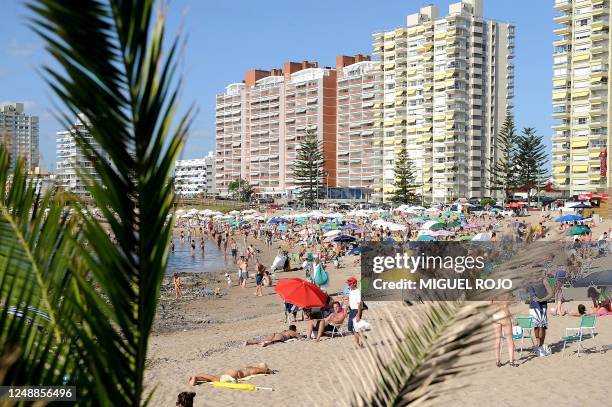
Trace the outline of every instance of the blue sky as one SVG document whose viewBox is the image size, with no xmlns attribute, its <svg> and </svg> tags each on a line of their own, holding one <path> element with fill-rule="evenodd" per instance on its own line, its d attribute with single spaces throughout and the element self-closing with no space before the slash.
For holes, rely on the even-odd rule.
<svg viewBox="0 0 612 407">
<path fill-rule="evenodd" d="M 236 1 L 172 0 L 170 4 L 168 29 L 170 34 L 180 31 L 188 35 L 188 42 L 182 58 L 184 83 L 181 103 L 185 106 L 194 103 L 199 110 L 183 158 L 199 157 L 214 149 L 214 98 L 227 84 L 242 80 L 245 71 L 254 68 L 268 69 L 281 66 L 286 60 L 317 60 L 321 66 L 333 65 L 337 54 L 371 53 L 372 33 L 405 25 L 407 15 L 432 2 L 439 6 L 442 15 L 447 14 L 449 0 L 318 0 L 281 2 L 266 0 L 256 2 L 249 0 Z M 515 111 L 517 127 L 535 127 L 549 145 L 552 121 L 551 115 L 553 16 L 553 0 L 485 0 L 484 17 L 515 23 L 516 27 Z M 5 0 L 3 5 L 0 23 L 0 102 L 24 101 L 29 111 L 40 116 L 40 148 L 45 167 L 53 170 L 55 161 L 55 134 L 60 128 L 52 113 L 59 105 L 41 78 L 40 67 L 50 61 L 39 38 L 26 26 L 28 13 L 20 0 Z"/>
</svg>

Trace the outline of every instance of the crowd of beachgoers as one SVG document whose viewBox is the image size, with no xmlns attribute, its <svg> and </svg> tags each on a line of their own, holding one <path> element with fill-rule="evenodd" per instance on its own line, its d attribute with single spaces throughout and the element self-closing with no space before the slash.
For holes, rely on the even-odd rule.
<svg viewBox="0 0 612 407">
<path fill-rule="evenodd" d="M 583 317 L 578 335 L 567 335 L 567 342 L 579 341 L 578 351 L 593 332 L 588 329 L 598 317 L 612 315 L 612 310 L 606 287 L 596 286 L 589 288 L 588 298 L 593 303 L 568 305 L 564 297 L 565 283 L 583 267 L 586 258 L 607 255 L 610 251 L 610 223 L 596 217 L 584 217 L 581 210 L 565 212 L 549 207 L 527 212 L 522 208 L 489 208 L 476 212 L 470 210 L 470 205 L 458 203 L 453 206 L 424 207 L 405 205 L 392 209 L 312 210 L 271 210 L 263 208 L 229 212 L 225 214 L 209 210 L 179 210 L 176 214 L 175 230 L 170 249 L 172 257 L 176 245 L 190 247 L 192 256 L 206 256 L 207 251 L 216 250 L 221 253 L 232 271 L 223 275 L 225 289 L 254 289 L 252 295 L 258 298 L 273 291 L 284 310 L 284 329 L 251 338 L 245 337 L 242 346 L 258 345 L 262 347 L 310 338 L 315 343 L 326 337 L 352 335 L 355 347 L 362 348 L 367 331 L 377 329 L 367 319 L 367 304 L 362 300 L 359 277 L 360 249 L 365 242 L 459 241 L 494 242 L 509 238 L 526 244 L 539 241 L 565 241 L 567 250 L 562 267 L 552 261 L 542 271 L 541 283 L 533 287 L 527 310 L 521 309 L 518 317 L 514 300 L 492 300 L 495 362 L 498 366 L 520 366 L 514 341 L 523 347 L 525 339 L 533 343 L 532 352 L 537 357 L 547 357 L 554 351 L 545 341 L 549 315 Z M 212 383 L 219 387 L 244 388 L 252 386 L 244 378 L 275 373 L 266 364 L 238 369 L 230 369 L 217 374 L 195 373 L 189 377 L 189 384 Z M 330 287 L 330 273 L 336 273 L 344 268 L 352 272 L 343 279 L 340 287 Z M 172 278 L 175 298 L 183 297 L 182 273 L 175 272 Z M 501 349 L 506 346 L 509 362 L 502 363 Z M 292 273 L 297 271 L 302 278 L 292 278 Z M 299 314 L 304 324 L 296 324 Z"/>
</svg>

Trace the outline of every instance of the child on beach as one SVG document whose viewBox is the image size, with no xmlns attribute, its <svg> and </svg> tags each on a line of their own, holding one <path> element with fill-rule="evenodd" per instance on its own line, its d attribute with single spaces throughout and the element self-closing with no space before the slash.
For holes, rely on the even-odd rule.
<svg viewBox="0 0 612 407">
<path fill-rule="evenodd" d="M 231 287 L 232 281 L 231 277 L 229 273 L 225 273 L 225 275 L 227 283 L 228 288 Z"/>
<path fill-rule="evenodd" d="M 177 273 L 174 273 L 173 278 L 174 285 L 175 289 L 175 298 L 177 299 L 182 296 L 182 289 L 183 287 L 180 278 Z"/>
</svg>

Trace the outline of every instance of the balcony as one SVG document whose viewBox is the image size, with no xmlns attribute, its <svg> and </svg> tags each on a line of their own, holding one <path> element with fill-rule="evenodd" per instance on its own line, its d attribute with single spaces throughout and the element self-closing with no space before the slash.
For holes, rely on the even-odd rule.
<svg viewBox="0 0 612 407">
<path fill-rule="evenodd" d="M 572 3 L 571 5 L 571 0 L 555 0 L 554 4 L 554 8 L 558 10 L 567 10 L 571 9 Z"/>
<path fill-rule="evenodd" d="M 565 24 L 570 23 L 571 25 L 572 18 L 572 14 L 570 13 L 565 13 L 554 17 L 554 22 L 558 24 Z"/>
</svg>

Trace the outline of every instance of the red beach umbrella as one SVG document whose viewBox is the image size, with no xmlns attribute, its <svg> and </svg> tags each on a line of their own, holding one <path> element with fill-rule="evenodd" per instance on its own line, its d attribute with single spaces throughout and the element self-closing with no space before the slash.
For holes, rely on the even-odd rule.
<svg viewBox="0 0 612 407">
<path fill-rule="evenodd" d="M 281 279 L 275 287 L 275 291 L 282 297 L 284 301 L 295 305 L 301 308 L 321 307 L 325 305 L 328 297 L 319 287 L 302 279 L 296 278 L 289 279 Z"/>
</svg>

